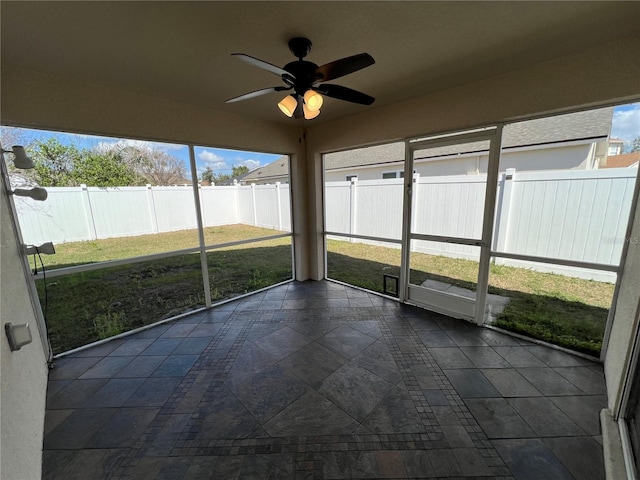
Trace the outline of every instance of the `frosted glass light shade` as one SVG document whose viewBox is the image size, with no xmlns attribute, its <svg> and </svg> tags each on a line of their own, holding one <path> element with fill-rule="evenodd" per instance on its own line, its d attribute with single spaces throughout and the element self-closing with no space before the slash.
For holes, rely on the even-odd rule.
<svg viewBox="0 0 640 480">
<path fill-rule="evenodd" d="M 289 95 L 282 100 L 278 103 L 278 106 L 283 113 L 289 117 L 293 115 L 297 106 L 297 100 L 293 96 Z"/>
<path fill-rule="evenodd" d="M 318 111 L 322 107 L 323 101 L 323 97 L 318 93 L 310 89 L 305 92 L 304 97 L 305 104 L 310 111 Z"/>
<path fill-rule="evenodd" d="M 304 104 L 303 107 L 304 119 L 308 120 L 312 119 L 316 117 L 320 114 L 320 109 L 313 111 L 308 108 L 306 104 Z"/>
</svg>

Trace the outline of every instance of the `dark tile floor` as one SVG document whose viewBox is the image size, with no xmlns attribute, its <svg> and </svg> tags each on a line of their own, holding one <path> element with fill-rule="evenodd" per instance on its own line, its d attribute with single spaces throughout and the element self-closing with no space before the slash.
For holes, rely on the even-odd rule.
<svg viewBox="0 0 640 480">
<path fill-rule="evenodd" d="M 43 468 L 45 479 L 228 479 L 447 478 L 604 479 L 598 411 L 606 405 L 602 366 L 579 358 L 330 282 L 295 282 L 59 359 L 49 377 Z"/>
</svg>

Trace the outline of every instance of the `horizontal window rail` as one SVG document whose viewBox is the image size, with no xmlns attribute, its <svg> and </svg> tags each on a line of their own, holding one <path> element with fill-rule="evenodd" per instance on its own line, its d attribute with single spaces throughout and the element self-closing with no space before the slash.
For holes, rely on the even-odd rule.
<svg viewBox="0 0 640 480">
<path fill-rule="evenodd" d="M 47 268 L 44 274 L 40 271 L 32 275 L 34 279 L 52 278 L 77 273 L 96 270 L 113 267 L 173 257 L 188 254 L 200 252 L 200 247 L 192 247 L 190 248 L 142 256 L 92 263 L 83 265 L 53 269 Z M 271 236 L 260 237 L 219 244 L 209 245 L 204 248 L 207 250 L 212 250 L 234 246 L 294 236 L 290 233 L 285 233 Z"/>
<path fill-rule="evenodd" d="M 389 243 L 399 244 L 403 243 L 401 239 L 394 239 L 378 237 L 346 233 L 342 233 L 329 231 L 326 231 L 325 234 L 327 236 L 329 235 L 342 237 L 347 238 L 361 239 L 364 240 L 377 241 Z"/>
<path fill-rule="evenodd" d="M 415 240 L 430 241 L 446 243 L 459 244 L 475 246 L 484 246 L 482 240 L 478 239 L 473 239 L 458 237 L 439 236 L 435 235 L 424 234 L 410 233 L 410 240 Z"/>
<path fill-rule="evenodd" d="M 491 251 L 490 255 L 497 258 L 504 258 L 509 259 L 551 264 L 558 265 L 581 268 L 596 270 L 614 272 L 618 272 L 620 267 L 616 265 L 611 265 L 595 263 L 544 257 L 533 256 L 500 252 Z"/>
</svg>

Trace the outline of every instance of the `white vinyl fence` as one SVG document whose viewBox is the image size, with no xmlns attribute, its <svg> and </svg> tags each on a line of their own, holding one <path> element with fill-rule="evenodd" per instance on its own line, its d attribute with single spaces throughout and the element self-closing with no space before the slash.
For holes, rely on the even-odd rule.
<svg viewBox="0 0 640 480">
<path fill-rule="evenodd" d="M 197 228 L 192 187 L 121 187 L 111 188 L 89 187 L 47 187 L 48 199 L 44 202 L 36 202 L 26 197 L 15 197 L 21 231 L 25 243 L 37 245 L 49 241 L 55 244 L 79 241 L 88 241 L 106 238 L 133 236 Z M 245 224 L 284 231 L 291 231 L 291 225 L 289 185 L 278 184 L 271 185 L 201 187 L 199 191 L 205 227 L 235 224 Z"/>
<path fill-rule="evenodd" d="M 617 266 L 621 258 L 637 169 L 596 170 L 512 173 L 501 177 L 498 188 L 493 250 L 507 253 Z M 27 244 L 57 243 L 146 234 L 196 228 L 192 187 L 139 187 L 101 188 L 84 186 L 76 188 L 47 188 L 50 197 L 44 202 L 35 202 L 27 198 L 15 198 L 23 237 Z M 419 177 L 414 178 L 413 233 L 480 239 L 486 175 Z M 326 231 L 401 240 L 402 220 L 403 179 L 326 183 Z M 201 187 L 200 192 L 205 227 L 240 223 L 284 231 L 291 231 L 290 194 L 289 185 L 266 185 Z M 508 259 L 496 259 L 498 263 L 604 281 L 615 281 L 615 273 Z M 411 251 L 478 260 L 479 247 L 424 241 L 412 241 Z M 367 240 L 350 239 L 355 242 L 380 243 Z"/>
<path fill-rule="evenodd" d="M 632 199 L 637 169 L 595 170 L 509 173 L 501 176 L 498 187 L 493 250 L 499 252 L 616 266 L 620 261 Z M 479 239 L 481 235 L 486 175 L 422 177 L 416 175 L 414 182 L 412 233 Z M 403 179 L 326 183 L 326 230 L 332 232 L 396 239 L 401 239 Z M 615 274 L 611 272 L 498 258 L 497 263 L 603 281 L 615 282 Z M 413 240 L 411 251 L 479 261 L 479 247 Z M 350 239 L 354 242 L 379 243 L 371 240 Z"/>
</svg>

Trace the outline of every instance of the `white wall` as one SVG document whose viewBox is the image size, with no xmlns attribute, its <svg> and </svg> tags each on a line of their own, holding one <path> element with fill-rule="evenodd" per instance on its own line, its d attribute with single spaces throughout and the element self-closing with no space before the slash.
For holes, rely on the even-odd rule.
<svg viewBox="0 0 640 480">
<path fill-rule="evenodd" d="M 0 354 L 0 478 L 7 480 L 39 479 L 41 475 L 41 467 L 45 406 L 48 370 L 23 267 L 23 258 L 19 251 L 19 245 L 13 229 L 11 215 L 4 186 L 0 190 L 0 225 L 0 275 L 2 288 L 0 290 Z M 8 321 L 15 324 L 29 323 L 33 341 L 16 352 L 11 352 L 3 327 Z"/>
<path fill-rule="evenodd" d="M 590 169 L 594 143 L 584 143 L 540 148 L 512 149 L 502 151 L 500 159 L 500 171 L 504 171 L 508 168 L 514 168 L 521 172 L 528 171 L 583 169 Z M 414 171 L 424 177 L 430 176 L 463 175 L 477 173 L 486 173 L 488 165 L 488 153 L 486 154 L 466 154 L 453 157 L 443 157 L 425 160 L 417 158 L 414 162 Z M 400 171 L 404 169 L 404 162 L 397 162 L 378 166 L 365 166 L 325 171 L 325 180 L 330 182 L 337 181 L 344 181 L 348 175 L 357 175 L 358 180 L 371 180 L 382 179 L 383 172 Z"/>
</svg>

